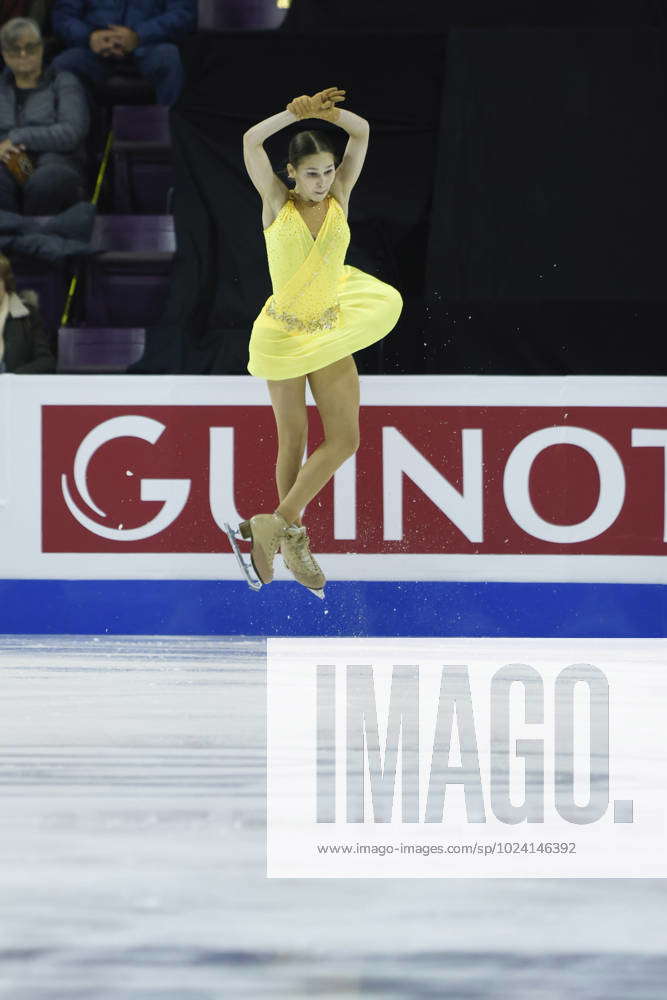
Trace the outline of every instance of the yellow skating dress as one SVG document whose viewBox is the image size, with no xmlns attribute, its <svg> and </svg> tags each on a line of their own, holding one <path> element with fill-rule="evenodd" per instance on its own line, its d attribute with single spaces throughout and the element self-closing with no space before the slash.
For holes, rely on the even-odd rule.
<svg viewBox="0 0 667 1000">
<path fill-rule="evenodd" d="M 326 215 L 315 240 L 295 204 L 291 192 L 273 223 L 264 231 L 273 293 L 267 300 L 253 325 L 249 345 L 248 370 L 252 375 L 272 380 L 292 378 L 318 370 L 383 338 L 395 327 L 403 306 L 402 296 L 396 288 L 343 262 L 350 240 L 350 231 L 343 209 L 335 197 L 329 195 Z"/>
</svg>

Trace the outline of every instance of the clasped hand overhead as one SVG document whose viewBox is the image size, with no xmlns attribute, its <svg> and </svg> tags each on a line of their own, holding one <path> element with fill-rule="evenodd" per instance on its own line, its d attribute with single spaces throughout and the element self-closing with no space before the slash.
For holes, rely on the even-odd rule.
<svg viewBox="0 0 667 1000">
<path fill-rule="evenodd" d="M 318 118 L 335 123 L 340 116 L 340 112 L 335 105 L 345 100 L 346 91 L 334 87 L 330 87 L 312 96 L 303 95 L 293 99 L 285 108 L 300 119 L 311 118 Z"/>
</svg>

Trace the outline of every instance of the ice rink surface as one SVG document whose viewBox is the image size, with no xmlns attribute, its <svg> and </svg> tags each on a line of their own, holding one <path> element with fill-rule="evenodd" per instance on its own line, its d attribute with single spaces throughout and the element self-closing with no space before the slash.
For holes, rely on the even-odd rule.
<svg viewBox="0 0 667 1000">
<path fill-rule="evenodd" d="M 5 1000 L 213 1000 L 220 998 L 460 998 L 464 1000 L 663 1000 L 667 995 L 667 880 L 631 879 L 265 879 L 265 644 L 263 640 L 177 637 L 6 637 L 1 638 L 0 780 L 4 805 L 0 814 L 0 996 Z"/>
</svg>

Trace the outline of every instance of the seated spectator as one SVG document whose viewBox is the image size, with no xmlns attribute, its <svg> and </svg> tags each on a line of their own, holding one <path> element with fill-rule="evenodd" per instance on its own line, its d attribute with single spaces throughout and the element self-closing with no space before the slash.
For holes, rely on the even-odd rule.
<svg viewBox="0 0 667 1000">
<path fill-rule="evenodd" d="M 85 153 L 82 145 L 89 127 L 88 104 L 84 89 L 75 76 L 49 68 L 43 71 L 43 42 L 38 25 L 30 19 L 14 18 L 0 30 L 0 47 L 7 65 L 0 76 L 0 209 L 32 215 L 52 215 L 67 208 L 84 197 L 84 171 Z M 32 173 L 16 166 L 23 153 L 27 153 Z"/>
<path fill-rule="evenodd" d="M 56 362 L 43 331 L 41 318 L 37 309 L 23 301 L 16 291 L 16 287 L 10 262 L 6 256 L 0 254 L 0 373 L 33 374 L 55 372 Z"/>
<path fill-rule="evenodd" d="M 196 0 L 138 0 L 122 5 L 112 0 L 54 0 L 52 11 L 53 32 L 69 47 L 53 61 L 58 68 L 71 71 L 94 83 L 103 83 L 111 74 L 120 60 L 131 60 L 155 88 L 159 104 L 170 106 L 175 103 L 182 89 L 184 78 L 180 53 L 176 43 L 196 27 Z M 122 6 L 126 12 L 123 25 L 114 23 Z"/>
</svg>

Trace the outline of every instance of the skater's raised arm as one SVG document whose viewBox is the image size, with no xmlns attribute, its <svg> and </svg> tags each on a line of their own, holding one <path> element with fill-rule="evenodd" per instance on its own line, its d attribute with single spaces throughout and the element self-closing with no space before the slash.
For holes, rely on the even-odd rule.
<svg viewBox="0 0 667 1000">
<path fill-rule="evenodd" d="M 370 126 L 367 120 L 349 111 L 336 108 L 335 104 L 345 99 L 345 91 L 334 88 L 329 88 L 311 97 L 303 96 L 291 102 L 288 107 L 299 119 L 313 117 L 331 121 L 348 132 L 349 136 L 342 160 L 336 172 L 337 183 L 345 198 L 349 198 L 350 194 L 360 175 L 365 159 L 369 142 Z"/>
<path fill-rule="evenodd" d="M 261 145 L 269 137 L 282 129 L 298 120 L 297 116 L 288 110 L 284 110 L 260 122 L 245 132 L 243 136 L 244 144 L 255 145 Z"/>
<path fill-rule="evenodd" d="M 276 176 L 270 161 L 263 147 L 264 141 L 269 137 L 288 125 L 298 120 L 292 112 L 285 110 L 255 125 L 243 135 L 243 151 L 244 163 L 251 180 L 263 199 L 269 201 L 280 193 L 280 187 L 281 183 Z"/>
<path fill-rule="evenodd" d="M 335 124 L 342 128 L 353 138 L 361 138 L 367 135 L 370 130 L 370 125 L 368 121 L 362 117 L 345 109 L 339 109 L 339 118 L 335 120 Z"/>
<path fill-rule="evenodd" d="M 308 118 L 318 118 L 332 122 L 347 131 L 350 136 L 359 137 L 366 135 L 370 127 L 367 120 L 349 111 L 337 108 L 335 105 L 345 100 L 345 91 L 332 86 L 310 97 L 306 95 L 293 99 L 284 111 L 272 116 L 252 127 L 243 134 L 244 143 L 255 145 L 263 143 L 267 138 L 296 121 Z"/>
<path fill-rule="evenodd" d="M 336 104 L 345 100 L 345 91 L 332 86 L 312 96 L 303 95 L 292 100 L 284 111 L 278 113 L 250 128 L 243 135 L 244 162 L 253 183 L 264 199 L 270 199 L 272 192 L 279 195 L 285 188 L 278 189 L 279 183 L 263 147 L 264 140 L 294 122 L 309 118 L 317 118 L 335 123 L 350 135 L 338 173 L 338 180 L 348 196 L 361 171 L 367 151 L 370 128 L 367 120 L 349 111 L 337 108 Z"/>
<path fill-rule="evenodd" d="M 349 111 L 337 108 L 336 104 L 345 100 L 345 91 L 332 87 L 320 92 L 312 97 L 303 96 L 295 99 L 286 107 L 300 119 L 308 118 L 319 118 L 332 122 L 348 132 L 349 137 L 342 160 L 336 172 L 339 188 L 343 190 L 345 198 L 349 196 L 361 172 L 367 152 L 370 132 L 370 126 L 367 120 Z"/>
</svg>

